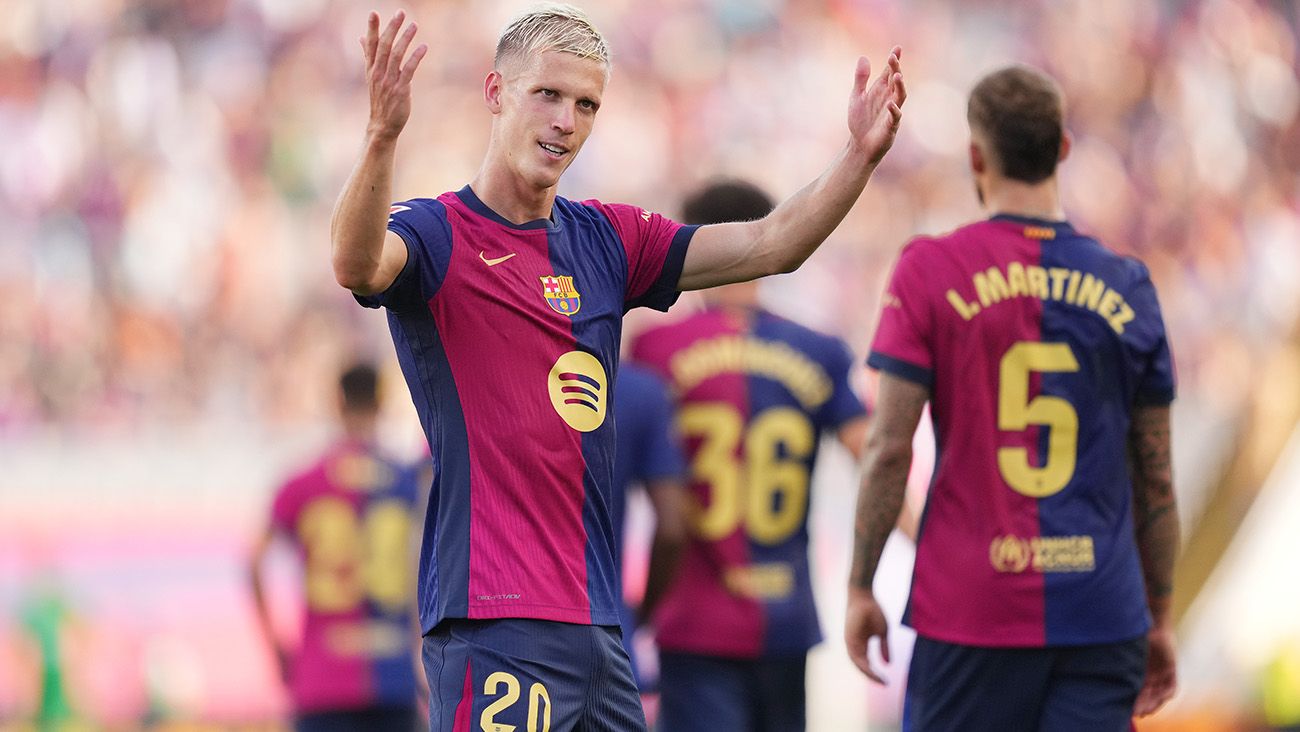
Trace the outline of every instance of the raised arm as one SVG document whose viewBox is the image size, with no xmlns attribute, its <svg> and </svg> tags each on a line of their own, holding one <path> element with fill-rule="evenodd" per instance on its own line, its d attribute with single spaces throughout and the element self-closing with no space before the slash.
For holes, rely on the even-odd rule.
<svg viewBox="0 0 1300 732">
<path fill-rule="evenodd" d="M 884 71 L 869 85 L 871 66 L 865 56 L 859 59 L 848 109 L 849 142 L 820 177 L 775 208 L 769 215 L 757 221 L 704 226 L 695 234 L 688 249 L 679 284 L 681 290 L 701 289 L 796 270 L 841 222 L 861 194 L 874 169 L 892 145 L 899 125 L 906 93 L 900 67 L 901 48 L 894 47 Z"/>
<path fill-rule="evenodd" d="M 1131 472 L 1134 485 L 1134 502 L 1136 535 L 1147 591 L 1148 605 L 1155 624 L 1149 634 L 1149 648 L 1146 678 L 1135 707 L 1135 712 L 1139 717 L 1152 714 L 1171 698 L 1176 688 L 1176 671 L 1173 628 L 1170 612 L 1174 563 L 1179 549 L 1180 531 L 1172 482 L 1170 412 L 1169 406 L 1148 406 L 1135 409 L 1129 436 Z"/>
<path fill-rule="evenodd" d="M 875 573 L 887 538 L 898 522 L 903 505 L 912 456 L 912 440 L 930 392 L 926 387 L 887 373 L 881 373 L 876 408 L 867 435 L 862 484 L 858 498 L 855 520 L 855 538 L 849 587 L 845 634 L 846 644 L 851 658 L 857 667 L 872 680 L 883 684 L 883 678 L 870 665 L 867 654 L 868 640 L 877 635 L 881 640 L 881 655 L 884 662 L 889 663 L 886 621 L 872 591 Z"/>
<path fill-rule="evenodd" d="M 417 29 L 413 21 L 398 35 L 405 17 L 399 10 L 380 34 L 378 13 L 369 14 L 367 33 L 361 40 L 365 61 L 370 103 L 370 114 L 361 156 L 349 177 L 335 206 L 331 222 L 334 273 L 339 284 L 360 295 L 370 295 L 387 290 L 406 264 L 407 250 L 401 238 L 387 231 L 386 226 L 392 199 L 392 176 L 397 140 L 409 117 L 411 108 L 411 78 L 428 48 L 423 44 L 417 46 L 403 65 L 403 60 Z"/>
</svg>

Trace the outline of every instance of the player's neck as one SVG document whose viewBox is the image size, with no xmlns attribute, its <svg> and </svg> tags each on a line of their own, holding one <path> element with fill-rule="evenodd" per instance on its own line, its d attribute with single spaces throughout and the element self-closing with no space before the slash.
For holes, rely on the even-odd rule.
<svg viewBox="0 0 1300 732">
<path fill-rule="evenodd" d="M 378 415 L 344 413 L 342 417 L 342 426 L 343 438 L 349 443 L 369 446 L 377 442 Z"/>
<path fill-rule="evenodd" d="M 494 165 L 486 161 L 469 184 L 474 193 L 487 207 L 511 223 L 522 224 L 537 220 L 550 218 L 556 194 L 556 186 L 539 189 L 525 182 L 506 165 Z"/>
<path fill-rule="evenodd" d="M 1004 214 L 1051 221 L 1063 221 L 1066 217 L 1060 202 L 1057 180 L 1054 176 L 1044 181 L 1032 184 L 1008 179 L 991 180 L 983 187 L 984 195 L 984 207 L 993 215 Z"/>
</svg>

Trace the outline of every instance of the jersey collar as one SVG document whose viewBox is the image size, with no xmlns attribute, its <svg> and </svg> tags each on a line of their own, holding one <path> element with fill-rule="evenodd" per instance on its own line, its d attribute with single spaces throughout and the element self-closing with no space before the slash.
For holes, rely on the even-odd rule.
<svg viewBox="0 0 1300 732">
<path fill-rule="evenodd" d="M 1058 236 L 1070 235 L 1076 233 L 1074 227 L 1067 221 L 1045 219 L 1034 217 L 1012 214 L 1001 213 L 990 216 L 989 221 L 1008 222 L 1023 225 L 1043 227 L 1054 229 Z"/>
<path fill-rule="evenodd" d="M 472 190 L 468 184 L 454 194 L 467 206 L 476 213 L 494 222 L 515 230 L 529 230 L 536 229 L 559 230 L 559 225 L 551 219 L 538 219 L 519 224 L 512 223 L 486 205 Z M 554 205 L 551 216 L 554 217 Z"/>
</svg>

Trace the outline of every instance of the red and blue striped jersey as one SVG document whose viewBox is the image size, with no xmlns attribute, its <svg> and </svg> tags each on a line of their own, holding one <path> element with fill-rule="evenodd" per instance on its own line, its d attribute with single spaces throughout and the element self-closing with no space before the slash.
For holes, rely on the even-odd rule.
<svg viewBox="0 0 1300 732">
<path fill-rule="evenodd" d="M 289 480 L 276 492 L 272 509 L 272 527 L 293 541 L 303 562 L 306 609 L 301 645 L 293 659 L 288 687 L 297 713 L 416 704 L 414 598 L 414 576 L 410 565 L 418 488 L 416 470 L 385 458 L 368 445 L 345 441 L 331 448 L 317 463 Z"/>
<path fill-rule="evenodd" d="M 677 574 L 654 617 L 659 646 L 670 651 L 739 658 L 803 654 L 821 639 L 809 573 L 807 524 L 810 478 L 822 434 L 866 413 L 848 381 L 854 359 L 845 343 L 761 310 L 739 313 L 711 308 L 678 323 L 646 331 L 634 342 L 633 358 L 651 367 L 670 384 L 677 402 L 679 430 L 686 444 L 693 501 L 691 537 Z"/>
<path fill-rule="evenodd" d="M 388 228 L 401 236 L 408 248 L 408 263 L 386 293 L 358 300 L 370 307 L 386 306 L 397 354 L 439 470 L 426 521 L 419 573 L 419 605 L 425 633 L 444 618 L 530 618 L 587 624 L 618 625 L 620 597 L 610 510 L 615 446 L 609 391 L 616 374 L 623 312 L 639 305 L 666 310 L 674 301 L 688 243 L 695 230 L 636 207 L 556 198 L 551 218 L 515 225 L 497 215 L 467 187 L 434 199 L 416 199 L 392 206 Z"/>
<path fill-rule="evenodd" d="M 921 525 L 906 621 L 921 635 L 948 642 L 985 646 L 1028 647 L 1116 642 L 1143 635 L 1150 623 L 1132 516 L 1132 486 L 1127 464 L 1127 436 L 1134 405 L 1170 403 L 1175 389 L 1172 359 L 1155 291 L 1144 264 L 1116 254 L 1066 224 L 999 215 L 938 238 L 917 238 L 902 251 L 889 285 L 868 363 L 873 367 L 929 387 L 937 445 L 936 467 Z"/>
</svg>

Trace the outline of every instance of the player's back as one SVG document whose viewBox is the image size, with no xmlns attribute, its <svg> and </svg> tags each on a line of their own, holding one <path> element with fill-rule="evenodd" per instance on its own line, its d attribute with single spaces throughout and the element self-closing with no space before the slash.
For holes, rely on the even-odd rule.
<svg viewBox="0 0 1300 732">
<path fill-rule="evenodd" d="M 302 642 L 291 669 L 290 688 L 298 712 L 415 704 L 414 652 L 417 635 L 414 619 L 414 511 L 418 492 L 417 471 L 394 462 L 357 443 L 345 441 L 331 448 L 317 463 L 288 481 L 276 495 L 272 516 L 277 529 L 293 539 L 303 563 L 305 612 Z"/>
<path fill-rule="evenodd" d="M 809 578 L 807 518 L 811 475 L 821 434 L 865 413 L 861 402 L 848 386 L 847 377 L 852 359 L 844 343 L 765 312 L 709 309 L 682 322 L 645 332 L 634 345 L 634 357 L 654 369 L 670 383 L 678 401 L 678 426 L 686 445 L 695 502 L 691 523 L 692 536 L 678 574 L 656 617 L 657 639 L 665 650 L 742 658 L 803 653 L 821 639 Z"/>
<path fill-rule="evenodd" d="M 1147 628 L 1145 596 L 1134 539 L 1126 448 L 1131 411 L 1136 403 L 1166 404 L 1173 396 L 1172 370 L 1158 303 L 1145 266 L 1116 254 L 1064 224 L 1001 215 L 938 238 L 915 240 L 899 258 L 869 362 L 877 368 L 929 386 L 938 448 L 935 473 L 921 528 L 908 620 L 921 634 L 950 642 L 1014 646 L 1061 645 L 1111 642 L 1140 636 Z"/>
</svg>

